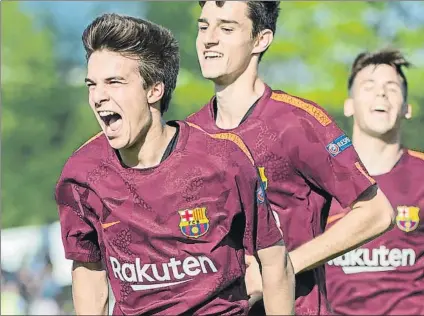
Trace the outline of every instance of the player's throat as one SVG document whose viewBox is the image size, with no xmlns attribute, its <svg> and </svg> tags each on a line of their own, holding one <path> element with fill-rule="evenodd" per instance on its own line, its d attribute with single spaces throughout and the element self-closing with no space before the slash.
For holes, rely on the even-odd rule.
<svg viewBox="0 0 424 316">
<path fill-rule="evenodd" d="M 242 124 L 245 120 L 246 121 L 255 108 L 259 101 L 262 97 L 259 98 L 259 99 L 255 101 L 245 114 L 238 125 L 238 126 Z M 218 111 L 217 100 L 218 99 L 214 98 L 213 103 L 213 110 L 214 120 L 216 123 L 217 115 Z"/>
</svg>

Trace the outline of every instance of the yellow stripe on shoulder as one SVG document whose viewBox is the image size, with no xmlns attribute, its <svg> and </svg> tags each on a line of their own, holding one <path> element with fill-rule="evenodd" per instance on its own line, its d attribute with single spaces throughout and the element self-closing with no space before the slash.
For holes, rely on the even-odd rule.
<svg viewBox="0 0 424 316">
<path fill-rule="evenodd" d="M 195 112 L 192 113 L 185 118 L 188 119 L 195 115 L 197 113 Z"/>
<path fill-rule="evenodd" d="M 227 140 L 231 141 L 239 147 L 244 153 L 253 165 L 255 165 L 254 159 L 253 158 L 248 148 L 243 141 L 239 136 L 233 133 L 228 133 L 230 132 L 212 134 L 205 131 L 199 126 L 190 122 L 185 122 L 189 125 L 197 129 L 202 131 L 212 138 L 217 139 Z"/>
<path fill-rule="evenodd" d="M 308 113 L 316 119 L 321 125 L 325 126 L 329 125 L 332 121 L 328 115 L 323 111 L 317 107 L 291 95 L 281 93 L 277 93 L 273 92 L 271 96 L 271 99 L 278 101 L 287 103 L 303 110 Z"/>
<path fill-rule="evenodd" d="M 424 153 L 422 152 L 412 150 L 408 149 L 407 151 L 409 155 L 413 156 L 414 157 L 418 158 L 422 160 L 424 160 Z"/>
<path fill-rule="evenodd" d="M 85 146 L 99 137 L 103 134 L 103 132 L 99 132 L 88 140 L 75 151 L 76 152 L 80 150 L 81 148 Z"/>
</svg>

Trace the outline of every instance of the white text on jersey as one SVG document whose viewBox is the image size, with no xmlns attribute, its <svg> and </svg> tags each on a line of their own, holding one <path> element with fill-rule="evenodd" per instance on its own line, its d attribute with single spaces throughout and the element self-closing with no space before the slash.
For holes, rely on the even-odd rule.
<svg viewBox="0 0 424 316">
<path fill-rule="evenodd" d="M 345 274 L 350 274 L 366 272 L 378 272 L 395 270 L 398 267 L 414 266 L 416 259 L 416 254 L 414 250 L 409 248 L 405 249 L 399 249 L 397 248 L 389 249 L 384 246 L 380 246 L 379 248 L 370 249 L 360 248 L 353 250 L 339 257 L 329 261 L 327 265 L 341 266 Z"/>
<path fill-rule="evenodd" d="M 135 264 L 129 263 L 125 263 L 121 264 L 116 258 L 110 256 L 110 262 L 114 276 L 122 281 L 133 283 L 144 283 L 130 285 L 134 291 L 140 291 L 166 287 L 187 282 L 193 279 L 189 277 L 195 277 L 201 273 L 205 274 L 217 272 L 217 269 L 211 259 L 210 259 L 205 256 L 194 257 L 190 256 L 181 261 L 174 258 L 170 258 L 169 262 L 160 264 L 142 264 L 140 257 L 135 259 Z M 158 269 L 158 265 L 162 267 Z"/>
</svg>

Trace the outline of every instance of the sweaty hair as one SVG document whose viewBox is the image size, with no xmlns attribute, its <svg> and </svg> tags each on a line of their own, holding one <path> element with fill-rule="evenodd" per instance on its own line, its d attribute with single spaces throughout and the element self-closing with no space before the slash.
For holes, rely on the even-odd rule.
<svg viewBox="0 0 424 316">
<path fill-rule="evenodd" d="M 363 69 L 370 65 L 378 66 L 379 65 L 388 65 L 393 67 L 402 79 L 402 85 L 404 96 L 405 102 L 407 99 L 408 85 L 406 77 L 402 69 L 403 67 L 407 68 L 411 66 L 411 65 L 405 58 L 399 50 L 387 49 L 374 52 L 364 52 L 359 54 L 354 61 L 351 69 L 351 73 L 348 80 L 348 89 L 350 92 L 355 78 L 358 73 Z"/>
<path fill-rule="evenodd" d="M 145 89 L 159 82 L 163 82 L 164 86 L 164 93 L 160 105 L 160 109 L 162 114 L 167 111 L 176 83 L 179 70 L 179 50 L 178 43 L 172 34 L 169 30 L 161 26 L 148 21 L 128 16 L 123 16 L 116 14 L 104 14 L 93 21 L 84 31 L 82 36 L 82 40 L 86 53 L 87 61 L 93 52 L 103 50 L 119 53 L 126 57 L 137 58 L 139 62 L 139 71 L 143 81 L 143 86 Z"/>
<path fill-rule="evenodd" d="M 248 18 L 252 21 L 252 38 L 254 38 L 262 31 L 266 29 L 271 30 L 275 35 L 276 29 L 277 21 L 279 14 L 280 9 L 279 7 L 280 1 L 247 1 L 248 12 L 247 13 Z M 222 7 L 225 3 L 225 1 L 215 1 L 215 3 L 218 7 Z M 200 6 L 202 7 L 205 5 L 206 1 L 199 1 Z M 260 60 L 266 51 L 266 50 L 260 54 Z"/>
</svg>

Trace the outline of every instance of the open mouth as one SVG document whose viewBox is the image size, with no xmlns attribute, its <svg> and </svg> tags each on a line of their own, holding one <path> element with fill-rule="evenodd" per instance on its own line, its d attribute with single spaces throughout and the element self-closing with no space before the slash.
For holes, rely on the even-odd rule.
<svg viewBox="0 0 424 316">
<path fill-rule="evenodd" d="M 388 112 L 384 109 L 375 109 L 372 111 L 379 113 L 386 113 Z"/>
<path fill-rule="evenodd" d="M 223 54 L 216 52 L 206 52 L 205 51 L 204 56 L 206 60 L 211 59 L 217 59 L 223 57 Z"/>
<path fill-rule="evenodd" d="M 122 119 L 121 115 L 115 112 L 111 111 L 99 111 L 98 113 L 100 117 L 108 129 L 109 127 L 112 132 L 113 132 L 118 130 L 122 125 Z"/>
</svg>

